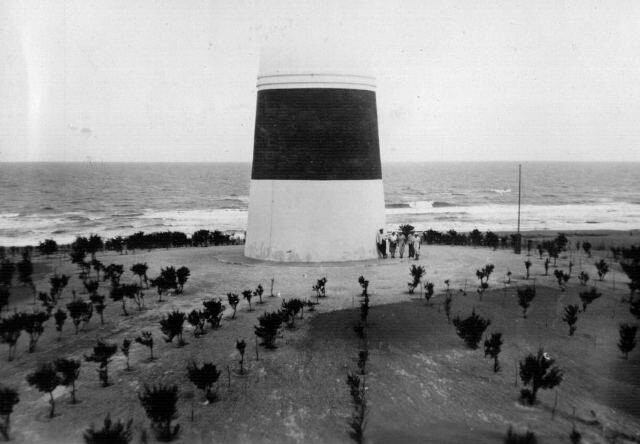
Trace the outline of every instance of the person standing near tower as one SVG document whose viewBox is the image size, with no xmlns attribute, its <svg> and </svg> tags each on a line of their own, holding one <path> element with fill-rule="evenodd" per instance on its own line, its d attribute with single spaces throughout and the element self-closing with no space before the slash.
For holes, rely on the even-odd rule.
<svg viewBox="0 0 640 444">
<path fill-rule="evenodd" d="M 415 253 L 414 234 L 413 232 L 412 232 L 408 234 L 406 243 L 408 244 L 408 257 L 409 259 L 414 258 Z"/>
<path fill-rule="evenodd" d="M 399 255 L 400 259 L 402 259 L 404 255 L 406 240 L 407 240 L 405 235 L 401 230 L 398 236 L 398 243 Z"/>
<path fill-rule="evenodd" d="M 383 258 L 387 258 L 386 249 L 386 242 L 384 236 L 383 229 L 381 228 L 380 227 L 379 231 L 376 236 L 376 240 L 379 256 L 379 257 Z"/>
<path fill-rule="evenodd" d="M 395 258 L 395 256 L 397 244 L 398 239 L 396 233 L 392 232 L 388 238 L 389 242 L 389 250 L 390 252 L 391 258 Z"/>
</svg>

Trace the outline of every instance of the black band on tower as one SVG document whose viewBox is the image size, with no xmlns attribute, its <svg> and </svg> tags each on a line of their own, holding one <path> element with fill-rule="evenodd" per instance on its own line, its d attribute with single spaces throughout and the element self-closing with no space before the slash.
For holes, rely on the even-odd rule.
<svg viewBox="0 0 640 444">
<path fill-rule="evenodd" d="M 251 179 L 294 180 L 369 180 L 382 178 L 379 148 L 375 92 L 367 90 L 318 88 L 266 89 L 258 91 L 252 172 Z"/>
</svg>

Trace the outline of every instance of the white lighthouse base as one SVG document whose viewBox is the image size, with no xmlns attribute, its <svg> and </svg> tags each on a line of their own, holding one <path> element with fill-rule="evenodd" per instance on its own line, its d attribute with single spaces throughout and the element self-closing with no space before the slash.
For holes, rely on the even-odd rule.
<svg viewBox="0 0 640 444">
<path fill-rule="evenodd" d="M 252 180 L 250 186 L 249 218 L 245 248 L 245 256 L 256 259 L 287 262 L 322 262 L 372 259 L 377 257 L 375 238 L 379 229 L 385 226 L 383 182 L 378 180 L 333 180 L 319 181 L 297 180 Z"/>
</svg>

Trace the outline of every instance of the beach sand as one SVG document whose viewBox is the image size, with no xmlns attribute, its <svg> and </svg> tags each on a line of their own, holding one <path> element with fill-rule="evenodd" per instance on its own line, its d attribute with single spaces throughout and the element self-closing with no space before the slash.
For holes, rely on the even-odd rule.
<svg viewBox="0 0 640 444">
<path fill-rule="evenodd" d="M 614 436 L 640 438 L 640 351 L 635 349 L 625 361 L 616 347 L 619 322 L 636 322 L 621 301 L 629 293 L 617 263 L 604 281 L 595 284 L 604 295 L 580 315 L 575 336 L 569 337 L 561 316 L 563 305 L 579 302 L 577 274 L 584 269 L 596 280 L 594 261 L 611 256 L 607 246 L 638 242 L 637 233 L 579 233 L 595 246 L 603 245 L 590 259 L 582 252 L 570 251 L 561 255 L 557 266 L 566 271 L 569 258 L 575 264 L 567 292 L 560 292 L 553 276 L 546 276 L 538 253 L 516 255 L 507 250 L 423 245 L 420 261 L 392 259 L 343 264 L 275 264 L 244 259 L 241 246 L 156 250 L 126 254 L 106 253 L 97 256 L 104 263 L 125 264 L 124 282 L 135 281 L 128 269 L 134 263 L 147 262 L 151 278 L 165 265 L 188 266 L 192 273 L 182 296 L 165 296 L 161 304 L 152 288 L 146 294 L 147 309 L 140 312 L 129 303 L 130 316 L 121 316 L 121 305 L 108 299 L 104 327 L 96 316 L 77 336 L 68 320 L 60 342 L 51 319 L 34 353 L 28 355 L 26 334 L 19 339 L 17 357 L 13 362 L 6 362 L 6 346 L 0 347 L 0 381 L 19 390 L 21 400 L 12 416 L 13 442 L 81 442 L 83 431 L 91 423 L 100 424 L 107 413 L 113 418 L 134 419 L 135 443 L 149 423 L 136 396 L 144 384 L 162 382 L 180 386 L 179 422 L 183 428 L 178 442 L 349 442 L 347 421 L 352 410 L 345 380 L 347 371 L 355 370 L 359 343 L 353 328 L 358 318 L 359 275 L 369 279 L 372 307 L 369 317 L 368 425 L 365 434 L 369 442 L 499 442 L 509 427 L 533 430 L 543 442 L 567 442 L 573 423 L 587 442 L 606 442 Z M 83 362 L 76 393 L 82 403 L 71 405 L 65 388 L 56 390 L 56 417 L 49 421 L 47 396 L 28 386 L 24 377 L 40 363 L 64 356 L 82 359 L 98 338 L 120 343 L 124 337 L 134 337 L 144 328 L 154 332 L 157 360 L 148 363 L 148 349 L 136 344 L 131 347 L 131 371 L 126 371 L 124 357 L 118 352 L 109 367 L 112 386 L 101 388 L 94 363 Z M 264 305 L 253 301 L 253 312 L 243 300 L 233 321 L 229 308 L 220 328 L 199 338 L 193 337 L 190 325 L 186 327 L 184 348 L 163 341 L 158 321 L 167 311 L 200 308 L 202 299 L 221 296 L 226 304 L 226 293 L 255 288 L 259 283 L 265 288 Z M 277 310 L 285 297 L 315 298 L 311 286 L 322 276 L 327 276 L 327 294 L 313 314 L 306 311 L 295 330 L 284 329 L 276 350 L 258 349 L 259 361 L 255 353 L 253 329 L 261 312 Z M 495 375 L 482 350 L 467 349 L 445 317 L 442 305 L 445 278 L 450 280 L 454 295 L 452 313 L 466 316 L 473 310 L 493 321 L 487 332 L 503 332 L 502 371 Z M 552 420 L 556 391 L 540 392 L 538 405 L 526 408 L 517 402 L 521 384 L 516 385 L 516 362 L 542 345 L 566 372 L 557 392 L 557 408 Z M 211 361 L 224 370 L 218 385 L 219 402 L 204 406 L 202 393 L 187 380 L 185 366 L 191 360 Z M 419 293 L 408 295 L 409 267 L 413 263 L 426 266 L 426 280 L 435 283 L 436 295 L 429 306 Z M 36 286 L 41 292 L 49 288 L 45 280 L 53 270 L 76 275 L 76 268 L 64 258 L 38 258 Z M 515 295 L 517 286 L 534 284 L 539 292 L 524 320 Z M 490 262 L 495 265 L 488 292 L 479 299 L 475 271 Z M 249 375 L 241 378 L 232 371 L 238 367 L 235 340 L 244 338 L 248 342 L 246 358 Z M 33 308 L 28 290 L 17 287 L 11 308 Z M 86 299 L 76 276 L 64 292 L 63 304 L 70 302 L 73 287 Z M 532 260 L 531 280 L 524 280 L 524 260 Z M 506 271 L 511 271 L 511 283 L 505 285 Z M 270 280 L 274 279 L 274 297 L 270 297 Z M 108 293 L 106 284 L 101 284 L 101 293 Z M 232 370 L 229 385 L 227 366 Z"/>
</svg>

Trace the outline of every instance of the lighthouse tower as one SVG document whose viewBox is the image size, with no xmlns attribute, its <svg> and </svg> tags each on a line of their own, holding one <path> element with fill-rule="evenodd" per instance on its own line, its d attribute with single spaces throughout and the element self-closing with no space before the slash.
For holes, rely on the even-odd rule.
<svg viewBox="0 0 640 444">
<path fill-rule="evenodd" d="M 257 102 L 248 222 L 245 250 L 246 257 L 273 261 L 302 262 L 344 261 L 377 258 L 375 239 L 377 231 L 384 226 L 384 199 L 378 133 L 375 78 L 357 60 L 356 54 L 345 54 L 340 58 L 336 56 L 340 48 L 326 48 L 311 55 L 287 51 L 275 51 L 271 54 L 262 53 L 260 71 L 257 81 Z"/>
</svg>

